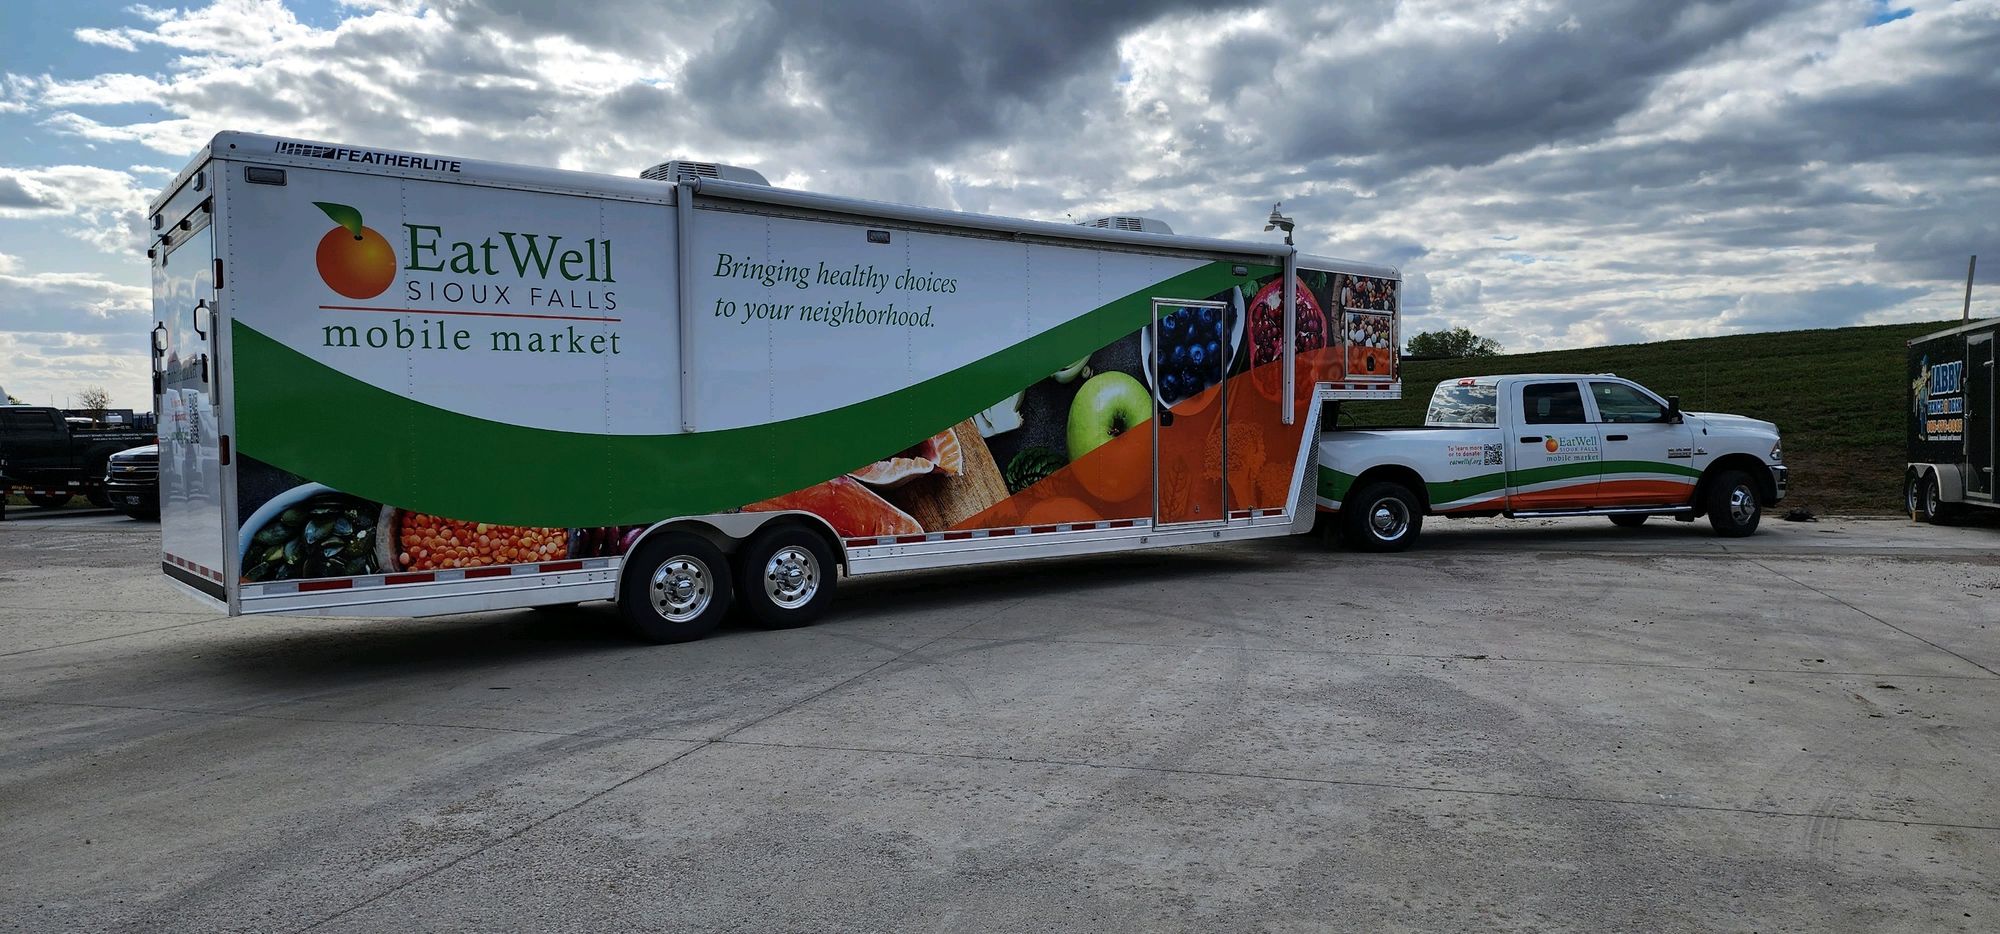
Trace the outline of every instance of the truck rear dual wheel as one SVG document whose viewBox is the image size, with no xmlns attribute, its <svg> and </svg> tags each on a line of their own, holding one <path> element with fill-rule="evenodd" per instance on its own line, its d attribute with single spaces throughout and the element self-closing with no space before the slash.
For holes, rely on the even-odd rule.
<svg viewBox="0 0 2000 934">
<path fill-rule="evenodd" d="M 706 539 L 686 532 L 666 532 L 643 540 L 628 559 L 620 587 L 619 611 L 631 629 L 641 638 L 661 644 L 691 641 L 711 633 L 737 604 L 752 624 L 777 630 L 808 625 L 824 615 L 833 597 L 838 570 L 832 549 L 821 536 L 797 526 L 766 527 L 743 544 L 732 560 Z"/>
<path fill-rule="evenodd" d="M 1401 484 L 1379 480 L 1360 488 L 1343 501 L 1340 514 L 1343 536 L 1351 546 L 1367 551 L 1391 552 L 1404 550 L 1414 543 L 1421 531 L 1424 516 L 1422 506 L 1415 494 Z"/>
</svg>

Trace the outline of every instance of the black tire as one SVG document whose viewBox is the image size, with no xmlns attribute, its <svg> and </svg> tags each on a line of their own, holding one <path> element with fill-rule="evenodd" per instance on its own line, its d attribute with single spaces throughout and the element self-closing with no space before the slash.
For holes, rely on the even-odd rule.
<svg viewBox="0 0 2000 934">
<path fill-rule="evenodd" d="M 65 505 L 71 500 L 72 496 L 66 493 L 37 493 L 24 494 L 31 505 L 44 509 L 52 509 L 59 508 Z"/>
<path fill-rule="evenodd" d="M 1747 473 L 1735 470 L 1725 470 L 1712 477 L 1706 490 L 1705 511 L 1716 534 L 1723 537 L 1743 537 L 1753 534 L 1761 522 L 1762 508 L 1755 483 Z"/>
<path fill-rule="evenodd" d="M 1609 517 L 1610 521 L 1616 526 L 1623 528 L 1638 528 L 1644 525 L 1650 516 L 1643 514 L 1617 514 Z"/>
<path fill-rule="evenodd" d="M 1954 518 L 1958 507 L 1954 504 L 1946 503 L 1941 500 L 1941 490 L 1934 473 L 1925 477 L 1920 490 L 1919 506 L 1923 515 L 1923 521 L 1935 525 L 1946 525 Z"/>
<path fill-rule="evenodd" d="M 729 564 L 724 553 L 701 537 L 682 532 L 664 532 L 641 541 L 626 561 L 619 589 L 618 610 L 628 626 L 637 637 L 658 644 L 686 642 L 705 636 L 719 625 L 731 608 L 733 593 Z"/>
<path fill-rule="evenodd" d="M 767 629 L 796 628 L 814 623 L 828 611 L 837 585 L 838 569 L 834 552 L 822 536 L 797 525 L 784 524 L 759 530 L 737 553 L 736 578 L 739 587 L 738 602 L 745 616 L 753 623 Z"/>
<path fill-rule="evenodd" d="M 1934 480 L 1926 475 L 1912 473 L 1906 480 L 1905 490 L 1906 510 L 1914 522 L 1931 522 L 1928 504 L 1933 495 L 1929 489 Z"/>
<path fill-rule="evenodd" d="M 1402 551 L 1411 546 L 1420 535 L 1424 516 L 1421 504 L 1414 493 L 1401 484 L 1387 481 L 1376 481 L 1356 491 L 1343 501 L 1340 514 L 1343 536 L 1350 545 L 1365 551 L 1382 552 Z"/>
</svg>

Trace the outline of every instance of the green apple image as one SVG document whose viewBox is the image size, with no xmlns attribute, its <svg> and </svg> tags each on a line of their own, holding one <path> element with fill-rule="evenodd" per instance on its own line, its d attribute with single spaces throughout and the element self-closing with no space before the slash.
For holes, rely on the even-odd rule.
<svg viewBox="0 0 2000 934">
<path fill-rule="evenodd" d="M 1070 459 L 1074 461 L 1119 435 L 1152 419 L 1153 398 L 1139 380 L 1123 372 L 1110 371 L 1095 375 L 1081 386 L 1071 405 L 1067 425 L 1067 446 Z"/>
</svg>

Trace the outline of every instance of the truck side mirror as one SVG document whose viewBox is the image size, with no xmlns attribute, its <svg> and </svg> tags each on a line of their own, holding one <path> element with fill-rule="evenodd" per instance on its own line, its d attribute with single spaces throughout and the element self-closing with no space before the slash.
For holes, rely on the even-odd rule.
<svg viewBox="0 0 2000 934">
<path fill-rule="evenodd" d="M 1683 417 L 1681 409 L 1680 396 L 1670 394 L 1667 398 L 1667 410 L 1663 418 L 1666 423 L 1679 424 L 1683 422 Z"/>
</svg>

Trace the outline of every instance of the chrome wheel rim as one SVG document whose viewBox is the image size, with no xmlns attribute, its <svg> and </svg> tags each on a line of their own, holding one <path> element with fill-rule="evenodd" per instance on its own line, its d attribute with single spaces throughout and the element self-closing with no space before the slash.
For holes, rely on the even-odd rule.
<svg viewBox="0 0 2000 934">
<path fill-rule="evenodd" d="M 1372 506 L 1369 513 L 1369 526 L 1371 531 L 1378 539 L 1386 542 L 1400 539 L 1407 531 L 1409 527 L 1410 517 L 1407 505 L 1399 499 L 1388 498 L 1379 501 Z"/>
<path fill-rule="evenodd" d="M 668 559 L 657 568 L 651 577 L 649 591 L 652 606 L 661 617 L 671 622 L 686 622 L 697 618 L 708 608 L 713 597 L 713 579 L 709 567 L 697 557 L 679 555 Z"/>
<path fill-rule="evenodd" d="M 1913 515 L 1917 513 L 1919 502 L 1918 479 L 1912 478 L 1906 485 L 1906 512 Z"/>
<path fill-rule="evenodd" d="M 1926 485 L 1924 492 L 1925 496 L 1925 510 L 1927 514 L 1934 515 L 1939 513 L 1940 504 L 1938 484 L 1932 483 Z"/>
<path fill-rule="evenodd" d="M 763 573 L 765 593 L 772 603 L 783 609 L 795 609 L 809 603 L 817 593 L 820 583 L 820 572 L 817 560 L 810 550 L 799 546 L 786 546 L 777 550 L 766 563 Z"/>
<path fill-rule="evenodd" d="M 1754 492 L 1749 487 L 1739 485 L 1730 492 L 1729 507 L 1732 519 L 1739 525 L 1745 525 L 1757 518 L 1758 508 Z"/>
</svg>

